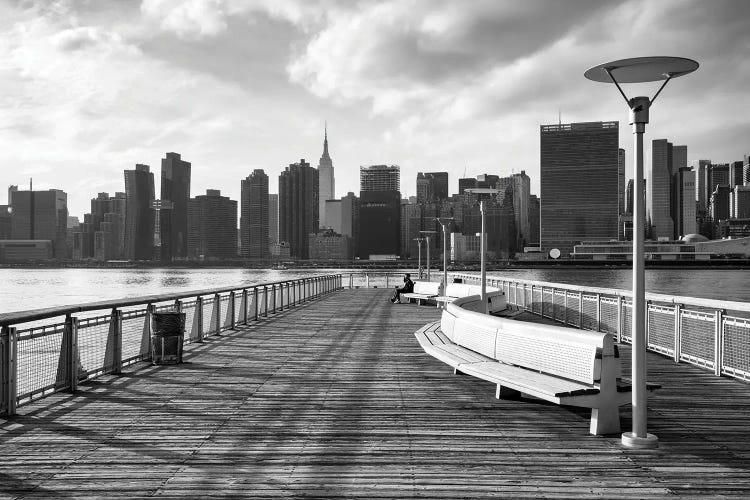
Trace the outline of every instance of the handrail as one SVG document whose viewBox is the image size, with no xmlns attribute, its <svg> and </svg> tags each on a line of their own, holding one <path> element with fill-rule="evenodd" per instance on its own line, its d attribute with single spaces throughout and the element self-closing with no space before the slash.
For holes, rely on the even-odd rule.
<svg viewBox="0 0 750 500">
<path fill-rule="evenodd" d="M 646 292 L 646 300 L 670 304 L 678 304 L 689 305 L 714 309 L 721 309 L 745 312 L 750 312 L 750 303 L 746 302 L 718 300 L 714 299 L 692 297 L 678 296 L 666 294 L 650 293 Z M 632 298 L 632 291 L 619 289 L 586 286 L 563 283 L 557 283 L 505 277 L 494 277 L 488 276 L 487 280 L 490 281 L 496 280 L 543 287 L 565 288 L 569 290 L 590 294 L 604 294 L 616 297 Z M 479 277 L 468 273 L 450 273 L 451 276 L 462 278 L 475 279 Z"/>
<path fill-rule="evenodd" d="M 249 289 L 256 287 L 270 286 L 297 281 L 332 276 L 339 276 L 339 273 L 329 275 L 317 275 L 299 278 L 263 283 L 258 283 L 241 286 L 225 287 L 195 290 L 183 292 L 132 297 L 93 302 L 77 305 L 56 306 L 42 309 L 21 311 L 6 313 L 0 313 L 0 326 L 36 321 L 42 319 L 89 311 L 125 307 L 149 303 L 165 302 L 184 298 L 225 293 L 233 291 Z"/>
</svg>

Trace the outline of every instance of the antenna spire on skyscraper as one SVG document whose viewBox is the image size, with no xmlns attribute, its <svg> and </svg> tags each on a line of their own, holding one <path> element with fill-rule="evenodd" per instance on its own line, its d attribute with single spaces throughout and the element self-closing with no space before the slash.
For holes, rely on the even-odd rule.
<svg viewBox="0 0 750 500">
<path fill-rule="evenodd" d="M 327 121 L 325 121 L 324 128 L 324 149 L 322 157 L 330 160 L 330 158 L 328 150 L 327 129 Z"/>
</svg>

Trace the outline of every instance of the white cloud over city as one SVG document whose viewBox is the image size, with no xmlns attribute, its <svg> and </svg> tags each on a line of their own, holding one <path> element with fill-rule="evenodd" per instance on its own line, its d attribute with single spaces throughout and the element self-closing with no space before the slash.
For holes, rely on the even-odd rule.
<svg viewBox="0 0 750 500">
<path fill-rule="evenodd" d="M 631 150 L 626 107 L 613 87 L 583 79 L 586 68 L 608 60 L 643 55 L 673 55 L 695 58 L 702 66 L 695 74 L 671 82 L 655 106 L 646 139 L 666 138 L 688 146 L 689 159 L 735 160 L 750 152 L 750 59 L 750 3 L 741 0 L 507 1 L 389 1 L 95 0 L 23 1 L 0 1 L 0 185 L 26 184 L 31 176 L 37 189 L 59 188 L 68 192 L 71 215 L 82 215 L 97 192 L 123 190 L 123 170 L 137 163 L 148 163 L 158 175 L 160 158 L 174 150 L 193 163 L 193 195 L 215 187 L 237 200 L 240 180 L 256 168 L 266 169 L 274 192 L 275 179 L 284 166 L 303 157 L 315 166 L 322 150 L 322 124 L 327 120 L 338 195 L 358 190 L 358 165 L 393 162 L 402 166 L 402 192 L 413 195 L 416 172 L 448 170 L 453 191 L 460 176 L 527 170 L 538 193 L 539 125 L 563 121 L 620 120 L 621 146 Z M 655 89 L 630 87 L 627 92 L 652 94 Z"/>
</svg>

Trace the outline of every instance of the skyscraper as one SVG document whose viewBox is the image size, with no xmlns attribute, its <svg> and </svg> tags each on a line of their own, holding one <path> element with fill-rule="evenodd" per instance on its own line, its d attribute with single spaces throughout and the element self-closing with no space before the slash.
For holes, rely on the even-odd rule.
<svg viewBox="0 0 750 500">
<path fill-rule="evenodd" d="M 416 185 L 417 199 L 417 203 L 430 203 L 446 199 L 448 198 L 448 190 L 449 180 L 447 172 L 431 172 L 425 173 L 419 172 L 417 175 Z"/>
<path fill-rule="evenodd" d="M 400 192 L 400 167 L 395 165 L 388 166 L 386 165 L 373 165 L 368 167 L 360 166 L 360 191 L 395 191 Z"/>
<path fill-rule="evenodd" d="M 650 168 L 646 173 L 646 213 L 647 221 L 650 221 L 650 235 L 652 239 L 666 238 L 672 240 L 674 233 L 674 222 L 672 218 L 671 201 L 672 170 L 673 164 L 673 145 L 665 139 L 652 140 L 652 160 Z"/>
<path fill-rule="evenodd" d="M 583 240 L 605 240 L 616 239 L 618 235 L 618 121 L 544 125 L 540 126 L 541 222 L 541 242 L 544 253 L 557 247 L 565 257 L 572 252 L 574 245 Z"/>
<path fill-rule="evenodd" d="M 634 180 L 630 178 L 627 182 L 625 193 L 625 210 L 624 214 L 633 215 L 634 201 L 633 195 L 634 189 Z"/>
<path fill-rule="evenodd" d="M 498 179 L 495 185 L 501 192 L 498 195 L 498 202 L 502 206 L 511 207 L 503 202 L 506 192 L 512 194 L 512 206 L 514 214 L 517 247 L 522 248 L 530 240 L 529 204 L 530 190 L 530 178 L 522 169 L 521 173 Z"/>
<path fill-rule="evenodd" d="M 269 229 L 269 245 L 279 243 L 279 194 L 269 194 L 268 197 Z"/>
<path fill-rule="evenodd" d="M 710 197 L 710 192 L 708 187 L 710 183 L 708 175 L 711 163 L 711 160 L 704 160 L 695 160 L 692 164 L 693 168 L 696 173 L 696 187 L 697 211 L 703 214 L 707 213 Z"/>
<path fill-rule="evenodd" d="M 221 195 L 220 190 L 207 189 L 206 195 L 200 195 L 188 200 L 188 232 L 187 237 L 188 257 L 192 259 L 231 259 L 237 257 L 237 202 Z"/>
<path fill-rule="evenodd" d="M 241 256 L 252 259 L 265 259 L 269 257 L 269 208 L 268 177 L 262 169 L 255 169 L 252 174 L 241 182 L 241 206 L 240 229 L 240 240 Z"/>
<path fill-rule="evenodd" d="M 459 194 L 464 194 L 465 190 L 468 189 L 477 187 L 477 182 L 476 178 L 459 178 Z"/>
<path fill-rule="evenodd" d="M 691 168 L 683 166 L 676 171 L 673 176 L 673 190 L 674 194 L 673 213 L 673 217 L 675 225 L 675 232 L 672 238 L 677 239 L 686 235 L 697 233 L 696 216 L 695 187 L 696 174 Z"/>
<path fill-rule="evenodd" d="M 300 259 L 309 259 L 309 235 L 317 232 L 319 227 L 319 171 L 311 166 L 302 158 L 299 163 L 290 164 L 279 176 L 279 239 L 289 244 L 291 256 Z"/>
<path fill-rule="evenodd" d="M 619 214 L 625 214 L 625 191 L 626 187 L 625 182 L 625 150 L 619 147 L 618 152 L 618 210 Z"/>
<path fill-rule="evenodd" d="M 89 256 L 101 261 L 125 259 L 125 243 L 127 200 L 126 193 L 118 192 L 111 198 L 109 193 L 103 192 L 91 201 L 91 213 L 92 233 L 88 233 L 93 254 Z"/>
<path fill-rule="evenodd" d="M 188 223 L 188 202 L 190 198 L 191 163 L 182 160 L 180 154 L 169 152 L 161 162 L 161 200 L 162 208 L 159 215 L 160 221 L 161 258 L 162 262 L 171 262 L 174 258 L 185 259 L 188 255 L 187 241 Z"/>
<path fill-rule="evenodd" d="M 729 164 L 729 168 L 730 170 L 729 174 L 730 180 L 730 188 L 733 189 L 737 186 L 744 186 L 744 168 L 743 161 L 734 161 Z"/>
<path fill-rule="evenodd" d="M 335 181 L 333 164 L 328 151 L 327 128 L 326 123 L 324 135 L 324 146 L 323 153 L 320 159 L 318 168 L 319 178 L 319 221 L 320 227 L 328 227 L 325 218 L 325 201 L 335 199 Z"/>
<path fill-rule="evenodd" d="M 11 238 L 26 240 L 51 240 L 53 247 L 53 257 L 60 259 L 67 258 L 67 219 L 68 215 L 67 202 L 67 195 L 63 190 L 52 189 L 45 191 L 26 191 L 14 190 L 11 199 L 12 218 L 11 223 Z"/>
<path fill-rule="evenodd" d="M 154 177 L 148 165 L 136 164 L 135 170 L 124 170 L 126 201 L 125 232 L 125 257 L 129 260 L 149 260 L 153 259 L 154 233 L 154 211 L 152 207 L 155 197 Z"/>
<path fill-rule="evenodd" d="M 400 170 L 398 166 L 375 165 L 367 167 L 360 167 L 360 196 L 359 239 L 358 254 L 361 259 L 380 258 L 392 258 L 399 255 L 400 249 Z"/>
</svg>

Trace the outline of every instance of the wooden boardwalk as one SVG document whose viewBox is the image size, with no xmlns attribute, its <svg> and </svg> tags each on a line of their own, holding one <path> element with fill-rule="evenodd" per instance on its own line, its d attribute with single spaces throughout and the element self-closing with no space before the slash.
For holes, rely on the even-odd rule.
<svg viewBox="0 0 750 500">
<path fill-rule="evenodd" d="M 750 386 L 650 354 L 651 379 L 665 387 L 651 398 L 649 430 L 659 435 L 661 447 L 653 452 L 622 449 L 618 436 L 598 437 L 588 435 L 589 411 L 536 402 L 495 400 L 493 385 L 477 379 L 453 375 L 449 367 L 421 352 L 412 332 L 440 315 L 434 307 L 389 304 L 383 289 L 342 291 L 189 348 L 183 365 L 164 367 L 138 365 L 119 377 L 106 377 L 82 386 L 78 394 L 59 394 L 20 408 L 18 417 L 0 421 L 0 498 L 75 497 L 378 497 L 662 497 L 672 494 L 750 497 Z M 630 429 L 629 406 L 622 409 L 624 429 Z"/>
</svg>

